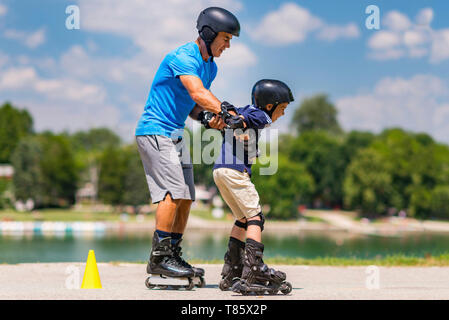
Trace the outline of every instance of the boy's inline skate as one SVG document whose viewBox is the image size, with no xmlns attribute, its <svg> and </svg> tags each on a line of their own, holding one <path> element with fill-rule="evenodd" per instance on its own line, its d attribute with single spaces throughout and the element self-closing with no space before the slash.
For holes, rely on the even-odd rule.
<svg viewBox="0 0 449 320">
<path fill-rule="evenodd" d="M 183 288 L 187 290 L 192 290 L 195 285 L 194 279 L 195 275 L 193 270 L 182 265 L 174 255 L 170 237 L 160 239 L 155 231 L 153 238 L 152 249 L 147 266 L 147 273 L 151 275 L 145 281 L 146 286 L 150 289 L 156 288 L 165 289 L 169 288 L 176 289 Z"/>
<path fill-rule="evenodd" d="M 192 269 L 194 273 L 193 279 L 194 285 L 200 288 L 202 288 L 206 286 L 206 281 L 205 283 L 204 276 L 205 272 L 204 269 L 191 266 L 189 263 L 182 258 L 182 249 L 180 245 L 182 239 L 178 239 L 175 244 L 172 244 L 173 254 L 175 258 L 179 263 L 182 266 L 186 268 Z"/>
<path fill-rule="evenodd" d="M 228 250 L 225 254 L 224 259 L 224 264 L 221 275 L 222 275 L 222 279 L 219 284 L 219 288 L 223 291 L 230 289 L 235 282 L 239 281 L 242 275 L 243 265 L 243 258 L 245 246 L 245 243 L 235 238 L 231 237 L 228 244 Z"/>
<path fill-rule="evenodd" d="M 264 245 L 251 239 L 247 239 L 245 248 L 244 261 L 244 266 L 241 280 L 237 282 L 232 286 L 232 290 L 243 295 L 251 295 L 249 294 L 262 295 L 266 294 L 275 295 L 280 291 L 284 294 L 289 294 L 292 290 L 292 285 L 288 282 L 286 282 L 286 274 L 268 267 L 262 260 L 263 255 Z"/>
</svg>

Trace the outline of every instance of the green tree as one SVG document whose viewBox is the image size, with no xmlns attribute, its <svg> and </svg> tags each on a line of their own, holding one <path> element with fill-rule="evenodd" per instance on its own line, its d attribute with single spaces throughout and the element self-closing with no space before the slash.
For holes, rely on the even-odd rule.
<svg viewBox="0 0 449 320">
<path fill-rule="evenodd" d="M 292 219 L 298 217 L 298 205 L 310 203 L 311 197 L 314 190 L 314 182 L 312 176 L 308 174 L 304 166 L 298 163 L 292 162 L 284 155 L 279 155 L 278 160 L 278 169 L 276 173 L 272 175 L 260 175 L 260 163 L 253 164 L 252 173 L 252 179 L 258 191 L 262 205 L 267 205 L 271 208 L 266 214 L 273 218 L 282 219 Z"/>
<path fill-rule="evenodd" d="M 105 150 L 108 146 L 120 146 L 122 143 L 121 138 L 111 130 L 108 128 L 94 128 L 87 131 L 79 131 L 75 133 L 71 136 L 72 144 L 76 151 L 84 151 L 88 152 L 95 151 L 101 151 Z"/>
<path fill-rule="evenodd" d="M 298 163 L 302 163 L 313 178 L 315 183 L 315 191 L 313 195 L 314 201 L 322 202 L 326 207 L 341 206 L 343 196 L 342 183 L 346 166 L 346 161 L 341 147 L 342 143 L 340 138 L 335 137 L 324 131 L 310 131 L 302 134 L 293 142 L 290 152 L 290 160 Z"/>
<path fill-rule="evenodd" d="M 25 110 L 20 110 L 14 107 L 9 103 L 7 102 L 0 107 L 0 163 L 10 162 L 11 155 L 18 144 L 21 138 L 33 133 L 33 121 L 31 115 Z"/>
<path fill-rule="evenodd" d="M 37 206 L 45 207 L 52 206 L 66 206 L 74 204 L 77 185 L 78 176 L 73 154 L 69 140 L 64 135 L 55 135 L 50 132 L 37 135 L 33 138 L 22 141 L 17 148 L 12 157 L 12 161 L 15 171 L 13 181 L 16 198 L 24 200 L 31 198 L 34 200 Z"/>
<path fill-rule="evenodd" d="M 324 94 L 319 94 L 312 97 L 304 99 L 299 107 L 295 112 L 292 119 L 292 125 L 297 131 L 300 134 L 310 131 L 321 130 L 329 132 L 333 134 L 341 134 L 343 131 L 340 126 L 337 119 L 337 109 L 332 103 L 328 101 L 328 96 Z"/>
<path fill-rule="evenodd" d="M 127 159 L 127 169 L 124 184 L 125 189 L 124 191 L 123 200 L 124 204 L 136 206 L 139 205 L 146 204 L 150 201 L 150 196 L 144 170 L 142 163 L 136 144 L 131 145 L 126 147 L 124 151 L 126 155 Z"/>
<path fill-rule="evenodd" d="M 65 206 L 74 204 L 78 180 L 78 174 L 76 165 L 70 142 L 64 135 L 55 135 L 50 132 L 45 132 L 38 137 L 40 141 L 42 150 L 42 158 L 40 164 L 44 181 L 44 204 L 54 206 Z"/>
<path fill-rule="evenodd" d="M 100 159 L 99 166 L 98 197 L 106 203 L 114 205 L 119 205 L 124 203 L 125 182 L 127 170 L 127 157 L 120 147 L 109 146 L 104 151 Z"/>
<path fill-rule="evenodd" d="M 360 210 L 363 213 L 374 214 L 385 213 L 390 205 L 396 202 L 396 205 L 401 205 L 399 196 L 395 191 L 392 185 L 393 178 L 391 174 L 391 168 L 389 164 L 380 153 L 375 150 L 369 148 L 360 150 L 347 169 L 343 187 L 344 189 L 344 203 L 347 208 Z"/>
<path fill-rule="evenodd" d="M 14 193 L 17 200 L 25 201 L 30 198 L 34 200 L 36 206 L 40 206 L 43 205 L 44 195 L 44 179 L 41 167 L 43 156 L 43 150 L 39 138 L 35 137 L 21 140 L 11 157 L 11 161 L 15 172 L 13 176 Z"/>
</svg>

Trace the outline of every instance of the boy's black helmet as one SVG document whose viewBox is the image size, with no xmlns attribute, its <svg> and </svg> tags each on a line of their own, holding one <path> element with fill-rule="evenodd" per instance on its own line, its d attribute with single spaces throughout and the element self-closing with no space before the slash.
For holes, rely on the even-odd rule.
<svg viewBox="0 0 449 320">
<path fill-rule="evenodd" d="M 271 117 L 278 104 L 287 102 L 288 103 L 294 101 L 293 95 L 289 87 L 283 82 L 278 80 L 266 79 L 262 79 L 257 82 L 253 87 L 252 92 L 252 104 L 268 113 L 270 117 Z M 273 104 L 273 108 L 268 111 L 265 107 L 269 104 Z"/>
<path fill-rule="evenodd" d="M 240 25 L 238 20 L 232 13 L 225 9 L 218 7 L 210 7 L 203 10 L 200 14 L 197 20 L 197 28 L 200 36 L 206 44 L 207 49 L 210 56 L 212 56 L 210 45 L 214 40 L 219 32 L 226 32 L 238 37 L 240 33 Z"/>
</svg>

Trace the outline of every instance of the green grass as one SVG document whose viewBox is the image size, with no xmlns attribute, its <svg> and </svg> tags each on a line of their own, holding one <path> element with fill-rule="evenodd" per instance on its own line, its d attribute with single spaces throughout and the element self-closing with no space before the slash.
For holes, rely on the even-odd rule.
<svg viewBox="0 0 449 320">
<path fill-rule="evenodd" d="M 28 212 L 20 212 L 9 210 L 4 210 L 0 211 L 0 221 L 70 221 L 121 221 L 120 213 L 110 212 L 80 212 L 68 209 L 44 209 L 42 210 L 37 210 L 32 213 Z M 129 221 L 135 221 L 135 216 L 129 215 Z"/>
<path fill-rule="evenodd" d="M 268 265 L 296 265 L 319 266 L 368 266 L 372 265 L 390 267 L 398 266 L 407 267 L 407 266 L 414 267 L 424 267 L 449 266 L 449 253 L 444 255 L 423 257 L 397 255 L 387 256 L 382 258 L 376 259 L 341 258 L 329 257 L 323 257 L 310 259 L 300 258 L 275 257 L 273 258 L 264 258 L 264 262 Z M 223 264 L 223 259 L 218 259 L 205 260 L 203 259 L 192 259 L 188 263 L 195 264 Z M 128 263 L 146 263 L 146 261 L 138 261 L 136 262 L 125 262 Z M 117 264 L 122 263 L 119 261 L 115 261 L 110 264 Z"/>
</svg>

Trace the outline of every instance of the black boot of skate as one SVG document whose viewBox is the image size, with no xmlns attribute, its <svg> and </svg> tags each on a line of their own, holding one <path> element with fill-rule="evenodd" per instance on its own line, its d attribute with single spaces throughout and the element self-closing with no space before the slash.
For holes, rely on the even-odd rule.
<svg viewBox="0 0 449 320">
<path fill-rule="evenodd" d="M 188 290 L 192 289 L 194 285 L 192 278 L 194 277 L 194 273 L 192 269 L 182 266 L 174 256 L 170 237 L 160 239 L 157 233 L 155 231 L 153 238 L 152 249 L 147 266 L 147 273 L 151 275 L 146 279 L 146 286 L 149 288 L 153 288 L 158 287 L 164 289 L 170 286 L 176 289 L 183 287 Z"/>
<path fill-rule="evenodd" d="M 243 258 L 245 246 L 245 243 L 235 238 L 230 237 L 228 245 L 228 249 L 224 256 L 224 263 L 223 268 L 221 273 L 222 279 L 219 284 L 219 288 L 223 291 L 230 289 L 235 282 L 240 280 L 242 275 L 243 265 Z"/>
<path fill-rule="evenodd" d="M 268 294 L 275 295 L 280 290 L 283 294 L 287 294 L 291 292 L 292 288 L 291 284 L 285 281 L 287 276 L 284 272 L 278 271 L 268 267 L 263 261 L 263 257 L 264 245 L 252 239 L 247 239 L 245 247 L 244 260 L 244 266 L 241 280 L 233 285 L 232 290 L 239 293 L 246 295 L 254 294 L 259 295 Z"/>
<path fill-rule="evenodd" d="M 205 284 L 204 276 L 205 272 L 204 269 L 191 266 L 189 263 L 182 258 L 182 249 L 180 245 L 182 239 L 178 239 L 172 246 L 173 250 L 173 254 L 175 258 L 183 267 L 188 268 L 192 270 L 194 274 L 194 281 L 196 286 L 199 287 L 205 287 L 206 283 Z"/>
</svg>

